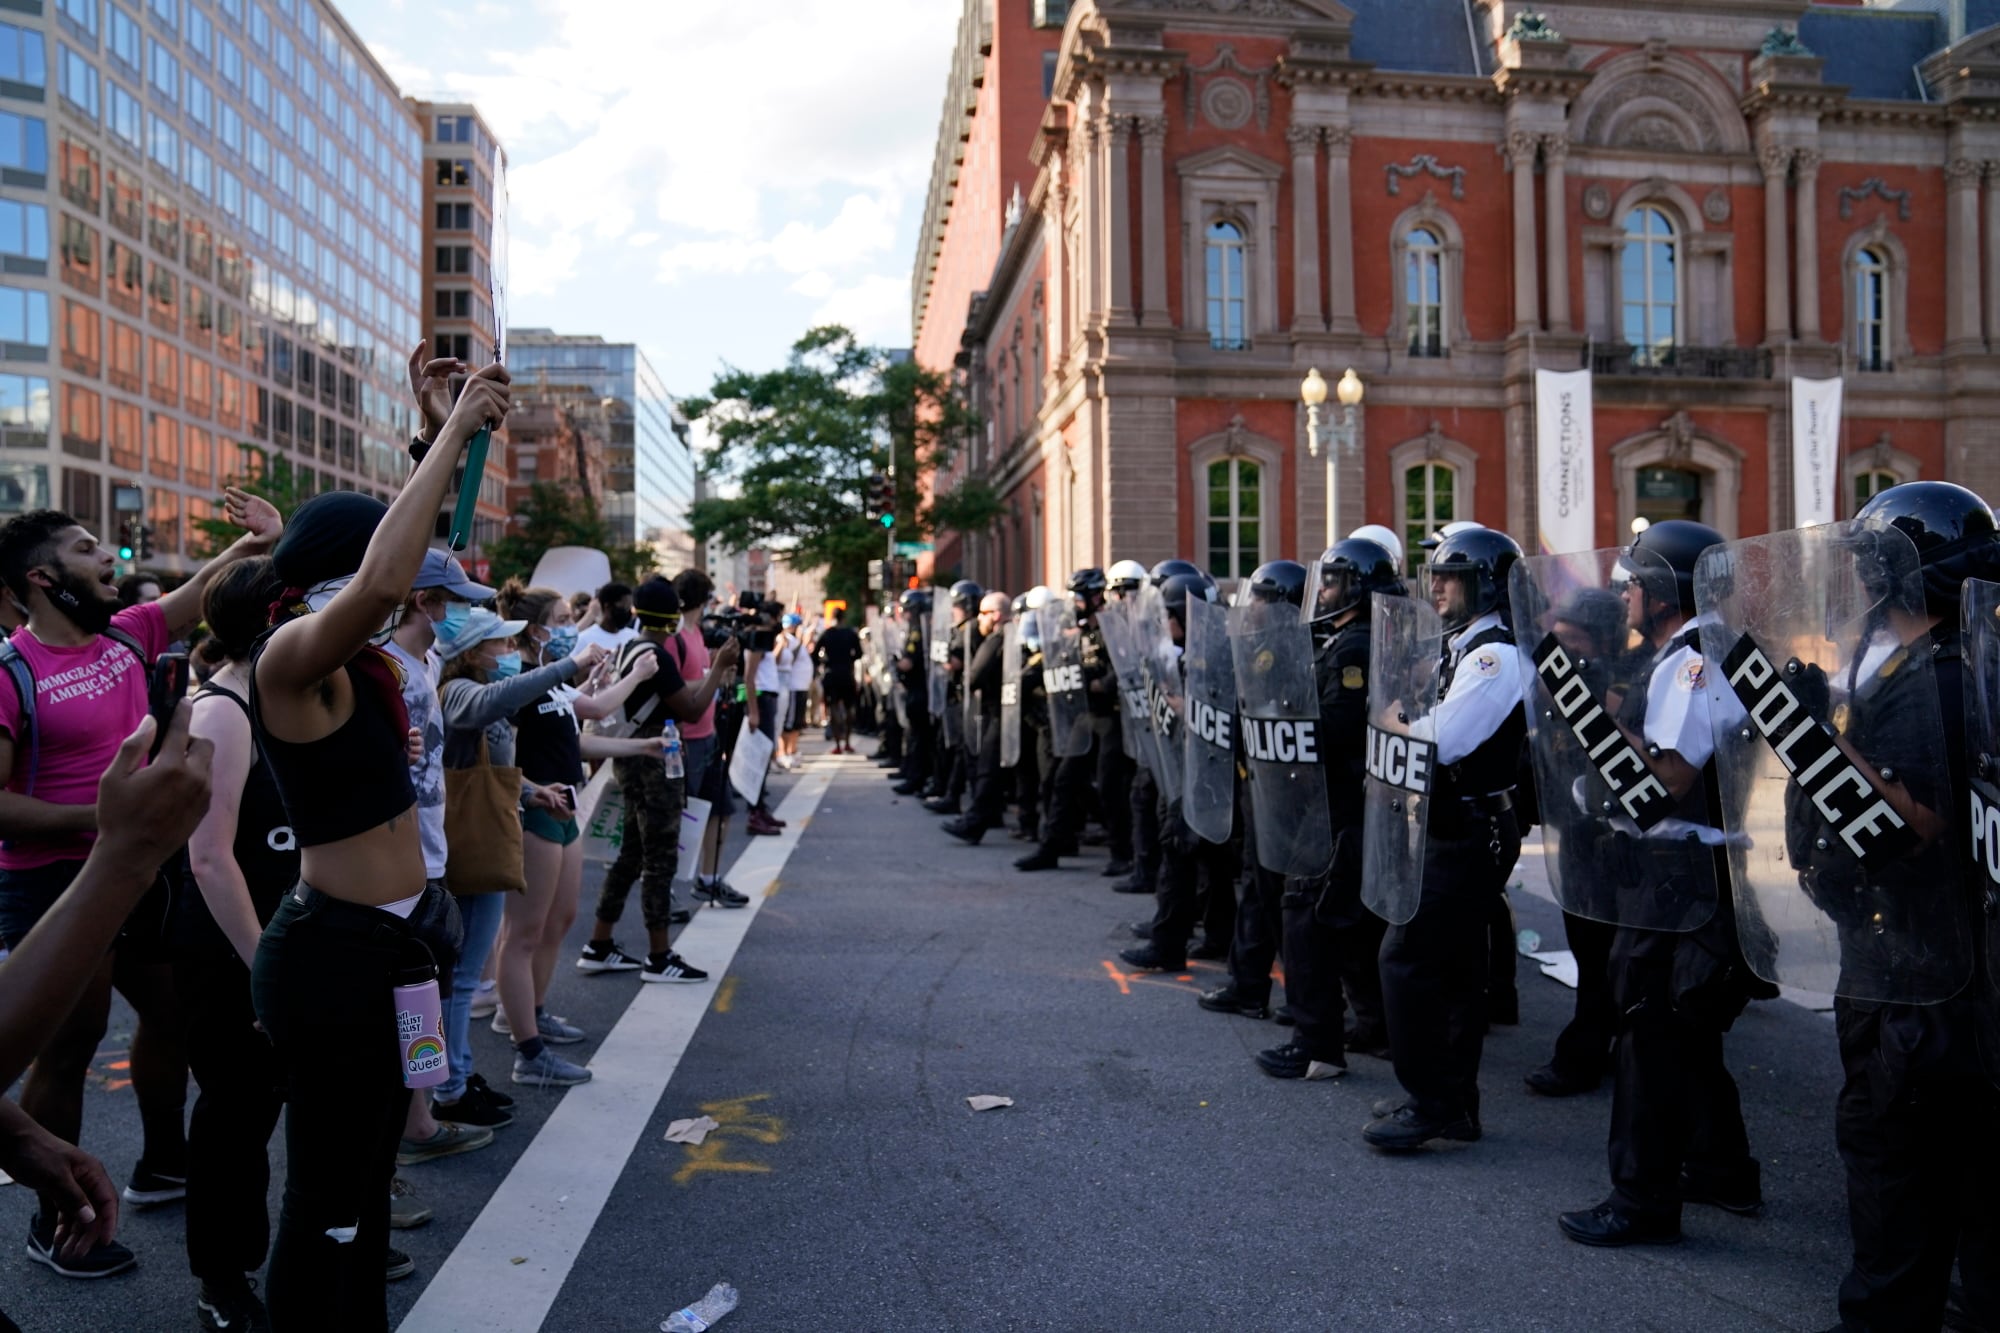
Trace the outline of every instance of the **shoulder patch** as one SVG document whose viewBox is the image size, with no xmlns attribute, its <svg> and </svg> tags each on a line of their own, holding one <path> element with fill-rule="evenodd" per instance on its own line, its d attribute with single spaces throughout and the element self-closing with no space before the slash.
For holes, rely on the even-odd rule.
<svg viewBox="0 0 2000 1333">
<path fill-rule="evenodd" d="M 1705 687 L 1705 665 L 1702 657 L 1694 655 L 1690 655 L 1676 674 L 1676 682 L 1683 691 L 1694 692 Z"/>
<path fill-rule="evenodd" d="M 1364 688 L 1366 683 L 1365 673 L 1361 667 L 1350 665 L 1343 669 L 1341 679 L 1343 689 L 1356 690 Z"/>
<path fill-rule="evenodd" d="M 1498 655 L 1490 649 L 1482 649 L 1472 659 L 1470 664 L 1478 676 L 1489 679 L 1495 678 L 1500 674 L 1501 664 Z"/>
</svg>

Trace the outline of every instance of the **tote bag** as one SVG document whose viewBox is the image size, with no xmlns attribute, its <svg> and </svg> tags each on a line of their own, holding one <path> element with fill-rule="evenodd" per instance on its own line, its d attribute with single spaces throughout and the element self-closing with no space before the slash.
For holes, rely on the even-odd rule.
<svg viewBox="0 0 2000 1333">
<path fill-rule="evenodd" d="M 522 829 L 519 811 L 521 773 L 518 768 L 491 765 L 487 743 L 482 732 L 479 742 L 477 761 L 470 767 L 445 770 L 445 826 L 447 846 L 446 887 L 453 895 L 474 895 L 501 891 L 526 892 L 522 855 Z"/>
</svg>

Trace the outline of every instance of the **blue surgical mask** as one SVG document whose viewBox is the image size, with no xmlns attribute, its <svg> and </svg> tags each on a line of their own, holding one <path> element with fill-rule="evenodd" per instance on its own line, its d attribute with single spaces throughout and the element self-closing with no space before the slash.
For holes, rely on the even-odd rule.
<svg viewBox="0 0 2000 1333">
<path fill-rule="evenodd" d="M 468 602 L 451 601 L 446 604 L 442 620 L 436 624 L 435 632 L 438 639 L 449 640 L 457 637 L 469 620 L 472 607 Z"/>
<path fill-rule="evenodd" d="M 491 673 L 496 679 L 506 679 L 519 675 L 522 669 L 522 658 L 520 652 L 509 652 L 499 655 L 493 662 Z"/>
<path fill-rule="evenodd" d="M 575 650 L 578 640 L 578 631 L 572 626 L 550 628 L 550 636 L 546 646 L 546 656 L 551 659 L 558 659 L 569 656 Z"/>
</svg>

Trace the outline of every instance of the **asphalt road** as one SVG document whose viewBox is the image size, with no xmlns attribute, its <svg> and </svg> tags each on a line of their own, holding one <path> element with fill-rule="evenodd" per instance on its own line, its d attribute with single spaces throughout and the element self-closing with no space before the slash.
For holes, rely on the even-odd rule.
<svg viewBox="0 0 2000 1333">
<path fill-rule="evenodd" d="M 1218 975 L 1212 964 L 1178 978 L 1125 977 L 1115 958 L 1143 901 L 1109 893 L 1099 850 L 1055 874 L 1018 876 L 1008 864 L 1022 846 L 1002 836 L 963 848 L 862 760 L 817 756 L 786 811 L 799 835 L 726 973 L 704 988 L 658 987 L 635 1006 L 636 979 L 559 973 L 552 1006 L 594 1033 L 572 1056 L 603 1053 L 598 1082 L 566 1093 L 520 1089 L 520 1115 L 490 1149 L 404 1171 L 438 1215 L 425 1229 L 397 1234 L 420 1273 L 391 1288 L 392 1317 L 402 1321 L 442 1269 L 463 1299 L 426 1302 L 404 1329 L 647 1329 L 724 1278 L 744 1294 L 726 1329 L 1155 1329 L 1806 1330 L 1832 1325 L 1848 1239 L 1830 1117 L 1839 1074 L 1829 1018 L 1786 1001 L 1754 1006 L 1729 1041 L 1769 1205 L 1755 1220 L 1690 1208 L 1681 1246 L 1621 1252 L 1590 1251 L 1560 1238 L 1554 1215 L 1603 1197 L 1609 1092 L 1556 1103 L 1529 1096 L 1519 1076 L 1543 1060 L 1574 996 L 1521 959 L 1522 1026 L 1497 1030 L 1486 1045 L 1483 1142 L 1388 1159 L 1359 1140 L 1372 1101 L 1397 1091 L 1387 1064 L 1360 1056 L 1340 1083 L 1279 1083 L 1253 1067 L 1253 1052 L 1284 1040 L 1278 1026 L 1200 1012 L 1193 991 Z M 21 1246 L 33 1200 L 0 1187 L 0 1302 L 29 1331 L 186 1329 L 194 1324 L 177 1204 L 125 1222 L 139 1270 L 101 1283 L 70 1283 L 27 1261 Z M 120 1011 L 90 1092 L 84 1141 L 122 1178 L 138 1150 L 136 1106 L 118 1068 L 130 1021 Z M 1561 948 L 1560 917 L 1535 891 L 1532 856 L 1513 895 L 1520 923 Z M 722 1124 L 701 1148 L 662 1141 L 668 1122 L 708 1113 Z M 683 951 L 733 948 L 720 913 L 699 915 Z M 481 1061 L 503 1070 L 504 1040 L 475 1026 Z M 974 1114 L 966 1096 L 1011 1096 L 1013 1107 Z M 542 1129 L 565 1096 L 579 1104 Z"/>
</svg>

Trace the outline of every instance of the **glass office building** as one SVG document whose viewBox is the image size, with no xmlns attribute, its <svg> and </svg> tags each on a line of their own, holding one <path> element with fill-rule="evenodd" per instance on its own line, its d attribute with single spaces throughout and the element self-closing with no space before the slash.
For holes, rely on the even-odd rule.
<svg viewBox="0 0 2000 1333">
<path fill-rule="evenodd" d="M 518 393 L 599 399 L 606 408 L 609 435 L 605 442 L 605 491 L 599 507 L 619 540 L 654 546 L 661 570 L 671 574 L 695 564 L 694 545 L 687 526 L 695 491 L 695 468 L 686 421 L 640 349 L 630 343 L 609 343 L 594 335 L 560 335 L 546 329 L 511 329 L 507 338 L 507 360 Z"/>
<path fill-rule="evenodd" d="M 218 512 L 221 484 L 267 458 L 289 460 L 307 491 L 347 487 L 389 497 L 407 472 L 406 444 L 414 427 L 404 363 L 420 332 L 423 134 L 399 92 L 337 13 L 313 0 L 15 0 L 0 12 L 0 516 L 53 503 L 108 538 L 127 520 L 144 519 L 158 566 L 185 567 L 195 560 L 193 522 Z"/>
</svg>

